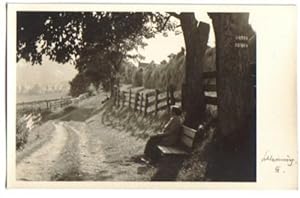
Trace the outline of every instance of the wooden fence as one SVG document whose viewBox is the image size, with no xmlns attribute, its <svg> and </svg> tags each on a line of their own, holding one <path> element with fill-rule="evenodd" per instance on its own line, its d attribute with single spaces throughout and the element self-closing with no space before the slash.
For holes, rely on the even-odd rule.
<svg viewBox="0 0 300 198">
<path fill-rule="evenodd" d="M 133 92 L 131 88 L 129 91 L 121 91 L 118 89 L 116 89 L 115 92 L 114 102 L 117 107 L 123 106 L 122 107 L 126 106 L 134 110 L 135 111 L 142 113 L 145 115 L 151 114 L 155 114 L 156 115 L 159 111 L 169 109 L 172 104 L 175 104 L 175 101 L 174 92 L 167 91 L 163 92 L 159 90 L 155 90 L 148 92 L 138 92 L 140 91 Z"/>
<path fill-rule="evenodd" d="M 68 98 L 62 98 L 47 100 L 34 101 L 30 102 L 25 102 L 17 103 L 17 109 L 18 111 L 35 110 L 53 110 L 58 108 L 62 108 L 70 104 L 72 104 L 72 98 L 70 97 L 66 97 Z"/>
<path fill-rule="evenodd" d="M 165 91 L 155 90 L 146 92 L 142 92 L 142 89 L 139 89 L 134 92 L 130 89 L 125 91 L 125 90 L 121 91 L 121 90 L 115 87 L 114 94 L 114 104 L 118 107 L 128 107 L 132 109 L 137 112 L 143 113 L 145 115 L 153 114 L 157 115 L 158 112 L 164 110 L 170 110 L 170 106 L 176 103 L 181 101 L 181 97 L 178 97 L 178 95 L 181 95 L 180 91 L 175 91 L 169 90 Z M 205 96 L 206 104 L 217 105 L 217 97 L 209 96 Z M 206 84 L 204 88 L 205 92 L 216 92 L 216 84 Z M 204 79 L 216 78 L 216 72 L 204 72 L 203 75 Z"/>
</svg>

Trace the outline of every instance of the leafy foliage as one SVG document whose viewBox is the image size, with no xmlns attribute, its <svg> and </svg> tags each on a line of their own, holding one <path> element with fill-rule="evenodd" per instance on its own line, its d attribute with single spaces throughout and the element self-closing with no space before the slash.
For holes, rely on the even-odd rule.
<svg viewBox="0 0 300 198">
<path fill-rule="evenodd" d="M 74 62 L 80 58 L 80 54 L 82 50 L 89 49 L 105 51 L 110 50 L 112 46 L 116 47 L 122 51 L 126 51 L 126 43 L 130 40 L 135 40 L 139 37 L 144 36 L 148 38 L 152 37 L 159 31 L 174 29 L 175 25 L 170 23 L 166 23 L 165 14 L 146 12 L 17 12 L 17 60 L 24 59 L 34 64 L 41 64 L 43 55 L 49 56 L 51 60 L 61 63 L 65 63 L 69 61 Z"/>
<path fill-rule="evenodd" d="M 133 84 L 135 86 L 141 86 L 141 81 L 144 88 L 155 89 L 161 89 L 165 90 L 170 86 L 174 87 L 176 90 L 180 90 L 184 79 L 184 75 L 185 55 L 183 48 L 181 51 L 176 54 L 169 54 L 169 61 L 163 61 L 159 64 L 155 64 L 154 62 L 149 63 L 147 66 L 142 68 L 142 79 L 138 78 L 141 77 L 137 75 L 139 69 L 131 64 L 127 63 L 122 65 L 121 74 L 123 81 L 124 82 Z M 203 59 L 203 63 L 204 67 L 203 70 L 204 72 L 209 71 L 216 71 L 215 54 L 215 48 L 208 47 L 206 51 Z M 215 79 L 206 79 L 205 82 L 207 84 L 215 84 Z M 130 82 L 130 75 L 132 79 Z"/>
<path fill-rule="evenodd" d="M 24 59 L 34 64 L 41 64 L 43 56 L 48 56 L 50 60 L 62 63 L 71 62 L 75 64 L 80 74 L 86 76 L 85 80 L 88 80 L 98 88 L 101 81 L 106 89 L 110 86 L 115 83 L 115 79 L 120 67 L 122 60 L 126 58 L 141 58 L 140 54 L 129 54 L 128 51 L 137 50 L 138 46 L 144 47 L 146 44 L 142 41 L 144 37 L 149 38 L 154 37 L 155 33 L 175 29 L 176 24 L 170 22 L 166 13 L 136 12 L 17 12 L 17 60 Z M 79 90 L 76 83 L 70 83 L 76 88 L 72 88 L 71 93 L 76 95 Z M 75 82 L 82 77 L 74 79 Z"/>
<path fill-rule="evenodd" d="M 132 77 L 134 73 L 137 69 L 137 67 L 132 63 L 125 60 L 124 60 L 121 65 L 120 72 L 120 79 L 122 83 L 127 84 L 131 84 L 133 83 L 133 79 Z"/>
</svg>

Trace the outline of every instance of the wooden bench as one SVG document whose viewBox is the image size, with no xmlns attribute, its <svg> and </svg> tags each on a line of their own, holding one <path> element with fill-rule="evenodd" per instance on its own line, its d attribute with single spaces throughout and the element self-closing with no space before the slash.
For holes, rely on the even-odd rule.
<svg viewBox="0 0 300 198">
<path fill-rule="evenodd" d="M 189 155 L 193 147 L 197 131 L 184 125 L 183 124 L 179 144 L 174 146 L 166 146 L 158 145 L 158 149 L 160 150 L 162 156 L 171 155 Z"/>
</svg>

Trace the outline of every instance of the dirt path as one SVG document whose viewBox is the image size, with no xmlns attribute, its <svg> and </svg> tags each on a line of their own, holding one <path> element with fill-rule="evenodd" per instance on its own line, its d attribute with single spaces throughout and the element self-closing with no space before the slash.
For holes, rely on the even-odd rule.
<svg viewBox="0 0 300 198">
<path fill-rule="evenodd" d="M 77 119 L 65 121 L 58 120 L 51 123 L 55 126 L 50 135 L 50 140 L 27 156 L 20 160 L 17 166 L 17 180 L 44 181 L 143 181 L 151 179 L 153 168 L 143 164 L 136 163 L 134 159 L 138 155 L 142 154 L 145 143 L 144 141 L 136 138 L 127 133 L 108 127 L 102 124 L 101 119 L 101 112 L 84 121 L 73 121 Z M 80 113 L 79 109 L 70 117 Z"/>
</svg>

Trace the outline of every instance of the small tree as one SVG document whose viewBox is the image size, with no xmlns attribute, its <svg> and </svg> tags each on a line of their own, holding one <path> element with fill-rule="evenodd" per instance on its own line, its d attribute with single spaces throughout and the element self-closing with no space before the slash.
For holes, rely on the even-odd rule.
<svg viewBox="0 0 300 198">
<path fill-rule="evenodd" d="M 69 94 L 73 97 L 77 97 L 81 94 L 87 91 L 90 84 L 90 82 L 81 72 L 74 77 L 70 83 L 70 90 Z"/>
</svg>

